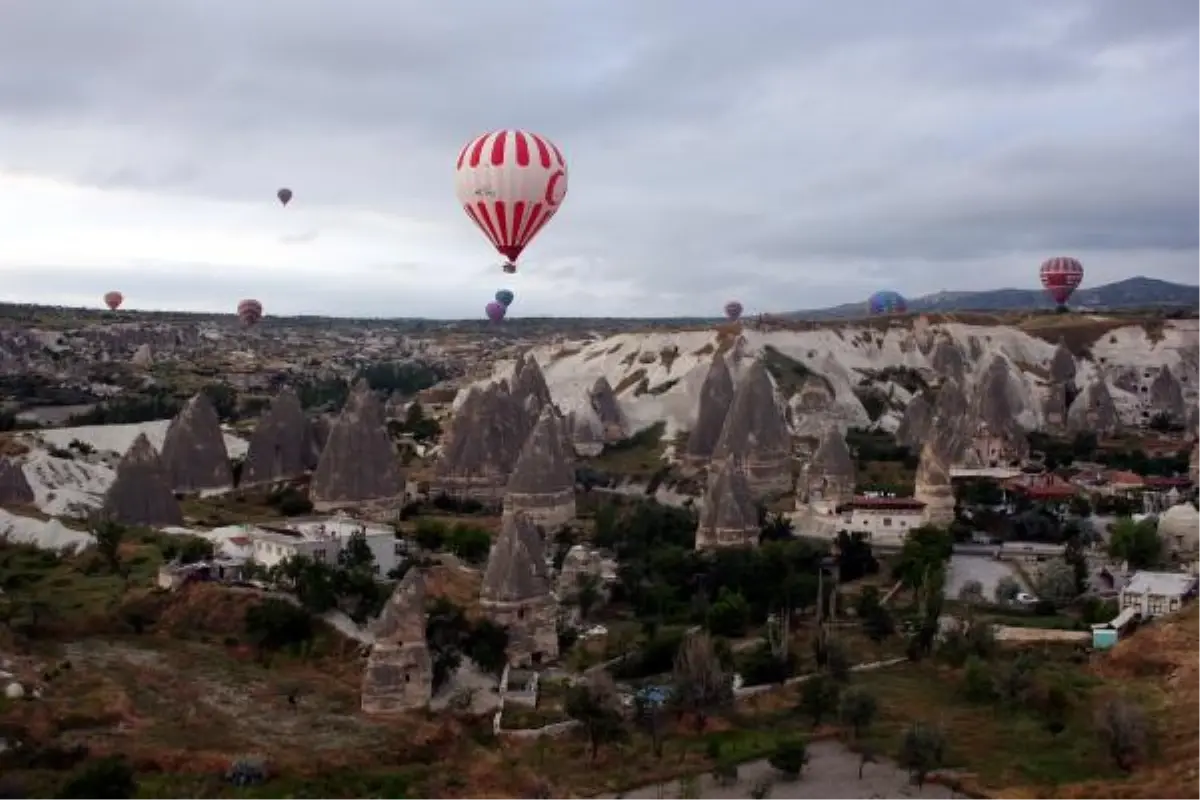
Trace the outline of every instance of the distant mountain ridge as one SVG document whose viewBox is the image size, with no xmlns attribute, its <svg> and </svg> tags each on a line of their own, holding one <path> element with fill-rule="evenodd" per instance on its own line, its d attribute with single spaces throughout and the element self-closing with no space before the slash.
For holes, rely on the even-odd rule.
<svg viewBox="0 0 1200 800">
<path fill-rule="evenodd" d="M 1161 308 L 1195 308 L 1200 306 L 1200 286 L 1182 284 L 1139 276 L 1100 286 L 1078 289 L 1067 304 L 1075 310 L 1119 310 Z M 907 299 L 909 312 L 994 311 L 1051 309 L 1055 305 L 1043 291 L 1005 288 L 978 292 L 948 291 Z M 820 320 L 859 317 L 864 316 L 866 303 L 865 301 L 828 308 L 790 312 L 782 316 L 795 319 Z"/>
</svg>

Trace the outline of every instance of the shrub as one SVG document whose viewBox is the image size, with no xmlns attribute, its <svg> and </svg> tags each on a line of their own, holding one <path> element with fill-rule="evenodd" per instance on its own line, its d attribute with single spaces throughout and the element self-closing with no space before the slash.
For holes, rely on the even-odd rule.
<svg viewBox="0 0 1200 800">
<path fill-rule="evenodd" d="M 246 612 L 245 625 L 246 633 L 257 646 L 265 650 L 278 650 L 287 647 L 301 644 L 312 639 L 314 632 L 312 618 L 309 612 L 282 599 L 268 597 L 258 605 L 251 608 Z"/>
<path fill-rule="evenodd" d="M 265 760 L 258 756 L 249 756 L 235 759 L 225 773 L 225 780 L 237 787 L 245 787 L 257 785 L 266 782 L 269 776 Z"/>
<path fill-rule="evenodd" d="M 771 766 L 783 774 L 786 779 L 794 780 L 798 777 L 809 760 L 807 749 L 807 741 L 801 738 L 793 738 L 779 742 L 768 760 Z"/>
<path fill-rule="evenodd" d="M 132 768 L 121 756 L 111 756 L 94 761 L 83 768 L 66 782 L 57 796 L 64 798 L 89 798 L 93 800 L 116 800 L 135 797 L 137 790 L 137 785 Z"/>
</svg>

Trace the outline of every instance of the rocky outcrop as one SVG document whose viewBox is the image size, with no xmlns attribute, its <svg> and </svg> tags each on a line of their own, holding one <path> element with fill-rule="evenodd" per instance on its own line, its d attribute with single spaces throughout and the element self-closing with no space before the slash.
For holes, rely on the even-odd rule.
<svg viewBox="0 0 1200 800">
<path fill-rule="evenodd" d="M 904 411 L 895 435 L 897 443 L 918 452 L 928 434 L 932 421 L 933 407 L 928 398 L 926 392 L 913 397 Z"/>
<path fill-rule="evenodd" d="M 543 410 L 533 430 L 523 447 L 507 484 L 503 505 L 505 513 L 520 512 L 546 530 L 556 529 L 574 519 L 576 510 L 574 460 L 564 446 L 564 438 L 557 416 L 548 405 Z"/>
<path fill-rule="evenodd" d="M 320 454 L 315 429 L 305 414 L 297 395 L 286 389 L 276 397 L 267 413 L 260 419 L 251 437 L 239 484 L 246 486 L 258 485 L 297 478 L 316 468 Z"/>
<path fill-rule="evenodd" d="M 545 407 L 554 405 L 543 372 L 537 360 L 531 356 L 523 356 L 518 358 L 515 366 L 511 394 L 514 400 L 524 408 L 530 427 L 536 421 Z"/>
<path fill-rule="evenodd" d="M 500 505 L 511 472 L 531 429 L 525 407 L 512 396 L 506 383 L 502 381 L 482 389 L 472 389 L 456 413 L 436 468 L 432 486 L 434 492 L 461 499 L 470 499 L 492 506 Z"/>
<path fill-rule="evenodd" d="M 714 477 L 710 480 L 703 502 L 695 538 L 695 548 L 700 551 L 734 547 L 757 546 L 760 531 L 755 504 L 742 467 L 733 457 L 722 462 Z"/>
<path fill-rule="evenodd" d="M 130 359 L 132 366 L 141 369 L 149 368 L 153 363 L 153 356 L 149 344 L 141 344 L 135 351 Z"/>
<path fill-rule="evenodd" d="M 1047 430 L 1054 432 L 1061 432 L 1066 428 L 1067 420 L 1068 396 L 1068 386 L 1061 384 L 1051 384 L 1047 389 L 1047 393 L 1043 405 L 1043 416 Z"/>
<path fill-rule="evenodd" d="M 602 376 L 595 382 L 589 393 L 589 403 L 600 424 L 604 441 L 611 442 L 620 441 L 628 436 L 628 425 L 612 386 L 606 378 Z"/>
<path fill-rule="evenodd" d="M 1103 378 L 1098 377 L 1081 391 L 1069 408 L 1067 417 L 1068 429 L 1072 432 L 1092 432 L 1100 436 L 1114 435 L 1120 428 L 1120 421 L 1117 410 L 1107 383 Z"/>
<path fill-rule="evenodd" d="M 1187 411 L 1181 385 L 1176 375 L 1164 364 L 1158 371 L 1149 387 L 1148 408 L 1151 420 L 1157 416 L 1164 416 L 1174 424 L 1184 424 L 1187 416 Z"/>
<path fill-rule="evenodd" d="M 947 338 L 940 338 L 935 346 L 929 363 L 937 377 L 941 380 L 954 380 L 961 385 L 965 380 L 967 371 L 965 357 L 961 349 L 954 340 Z"/>
<path fill-rule="evenodd" d="M 803 493 L 809 502 L 820 501 L 836 506 L 853 499 L 856 483 L 856 467 L 845 440 L 839 429 L 831 428 L 827 432 L 812 459 L 804 471 Z"/>
<path fill-rule="evenodd" d="M 687 464 L 698 467 L 706 465 L 712 456 L 734 398 L 735 390 L 731 374 L 722 355 L 715 355 L 699 392 L 697 421 L 689 433 L 682 459 Z"/>
<path fill-rule="evenodd" d="M 1053 353 L 1049 366 L 1049 376 L 1052 383 L 1063 385 L 1073 385 L 1077 372 L 1077 364 L 1074 356 L 1066 346 L 1064 341 L 1060 339 Z"/>
<path fill-rule="evenodd" d="M 1014 389 L 1010 361 L 997 355 L 991 361 L 975 387 L 971 413 L 977 425 L 961 461 L 962 467 L 985 468 L 1016 464 L 1028 454 L 1028 444 L 1024 432 L 1016 421 L 1022 411 L 1019 394 Z"/>
<path fill-rule="evenodd" d="M 189 400 L 169 425 L 162 445 L 161 460 L 170 486 L 176 493 L 191 493 L 206 490 L 227 489 L 233 486 L 232 472 L 217 412 L 205 393 L 199 392 Z"/>
<path fill-rule="evenodd" d="M 840 414 L 836 406 L 836 394 L 828 379 L 821 375 L 810 373 L 804 377 L 796 393 L 790 401 L 790 405 L 795 422 L 794 428 L 796 436 L 813 439 L 819 441 L 826 429 L 833 425 L 841 426 Z"/>
<path fill-rule="evenodd" d="M 1200 440 L 1194 444 L 1190 455 L 1188 469 L 1188 475 L 1190 480 L 1194 486 L 1200 486 Z"/>
<path fill-rule="evenodd" d="M 310 495 L 315 507 L 323 510 L 343 505 L 384 500 L 396 497 L 403 492 L 403 480 L 397 454 L 387 431 L 382 405 L 364 380 L 360 380 L 351 393 L 342 412 L 334 423 L 311 480 Z"/>
<path fill-rule="evenodd" d="M 0 505 L 28 505 L 35 502 L 35 495 L 21 465 L 9 458 L 0 458 Z"/>
<path fill-rule="evenodd" d="M 510 663 L 517 666 L 539 665 L 558 658 L 556 610 L 557 606 L 551 594 L 549 576 L 542 539 L 534 522 L 521 512 L 503 515 L 500 533 L 492 547 L 481 585 L 480 602 L 482 613 L 496 624 L 507 628 L 509 634 L 508 657 Z"/>
<path fill-rule="evenodd" d="M 737 390 L 713 452 L 712 463 L 715 468 L 730 459 L 736 460 L 744 469 L 752 492 L 757 496 L 781 495 L 792 490 L 791 460 L 791 435 L 776 397 L 773 385 L 763 363 L 757 360 L 749 366 Z"/>
<path fill-rule="evenodd" d="M 948 378 L 940 388 L 929 434 L 921 451 L 915 479 L 914 498 L 925 504 L 925 523 L 936 525 L 947 525 L 954 520 L 955 500 L 949 472 L 967 448 L 971 431 L 968 405 L 962 389 L 956 381 Z"/>
<path fill-rule="evenodd" d="M 375 642 L 371 647 L 362 681 L 361 708 L 367 714 L 384 714 L 400 712 L 427 706 L 432 696 L 432 661 L 426 639 L 425 582 L 420 570 L 415 567 L 409 569 L 396 587 L 373 627 Z"/>
<path fill-rule="evenodd" d="M 590 582 L 597 590 L 602 601 L 607 599 L 607 589 L 604 578 L 607 572 L 615 571 L 615 563 L 607 563 L 603 555 L 597 550 L 580 545 L 573 545 L 566 553 L 556 581 L 556 592 L 561 601 L 577 603 L 581 587 Z"/>
<path fill-rule="evenodd" d="M 568 422 L 571 433 L 573 449 L 578 456 L 585 457 L 596 457 L 602 453 L 605 445 L 603 433 L 599 428 L 599 423 L 592 420 L 589 415 L 579 416 L 572 412 L 568 416 Z"/>
<path fill-rule="evenodd" d="M 115 478 L 105 495 L 102 509 L 105 517 L 126 525 L 162 526 L 182 525 L 183 517 L 179 504 L 174 495 L 159 455 L 143 432 L 136 438 L 117 466 Z"/>
</svg>

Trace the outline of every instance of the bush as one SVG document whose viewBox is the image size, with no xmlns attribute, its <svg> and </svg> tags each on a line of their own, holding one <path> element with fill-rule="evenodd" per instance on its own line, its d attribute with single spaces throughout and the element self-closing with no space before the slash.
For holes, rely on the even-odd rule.
<svg viewBox="0 0 1200 800">
<path fill-rule="evenodd" d="M 311 613 L 282 599 L 269 597 L 247 611 L 245 619 L 245 629 L 247 634 L 258 647 L 265 650 L 278 650 L 291 646 L 299 645 L 313 638 L 314 628 Z"/>
<path fill-rule="evenodd" d="M 261 757 L 253 756 L 239 758 L 233 761 L 225 774 L 225 780 L 237 787 L 245 787 L 257 785 L 266 782 L 269 776 L 266 761 Z"/>
<path fill-rule="evenodd" d="M 268 504 L 285 516 L 296 516 L 311 513 L 314 505 L 304 492 L 294 487 L 287 486 L 272 492 L 267 499 Z"/>
<path fill-rule="evenodd" d="M 98 760 L 87 765 L 66 782 L 58 794 L 62 798 L 89 798 L 93 800 L 116 800 L 135 797 L 137 791 L 137 785 L 133 770 L 122 756 L 110 756 Z"/>
<path fill-rule="evenodd" d="M 439 551 L 443 549 L 448 533 L 447 526 L 439 520 L 427 519 L 422 519 L 417 521 L 414 537 L 420 547 L 429 551 Z"/>
<path fill-rule="evenodd" d="M 776 745 L 774 752 L 770 755 L 768 760 L 771 766 L 783 774 L 786 779 L 793 780 L 798 777 L 809 760 L 807 749 L 807 741 L 801 738 L 793 738 L 782 741 Z"/>
<path fill-rule="evenodd" d="M 480 564 L 487 559 L 491 545 L 491 536 L 486 530 L 459 523 L 455 525 L 446 540 L 447 549 L 463 560 L 473 564 Z"/>
<path fill-rule="evenodd" d="M 963 694 L 968 701 L 976 703 L 992 703 L 995 699 L 995 694 L 993 678 L 987 666 L 978 656 L 973 655 L 967 658 L 963 678 Z"/>
</svg>

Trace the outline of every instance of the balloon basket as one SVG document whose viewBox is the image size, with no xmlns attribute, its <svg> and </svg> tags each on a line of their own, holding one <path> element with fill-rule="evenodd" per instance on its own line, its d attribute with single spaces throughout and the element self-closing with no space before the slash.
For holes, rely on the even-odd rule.
<svg viewBox="0 0 1200 800">
<path fill-rule="evenodd" d="M 502 265 L 502 269 L 504 273 L 509 274 L 513 274 L 517 272 L 517 268 L 515 264 L 509 262 Z"/>
</svg>

